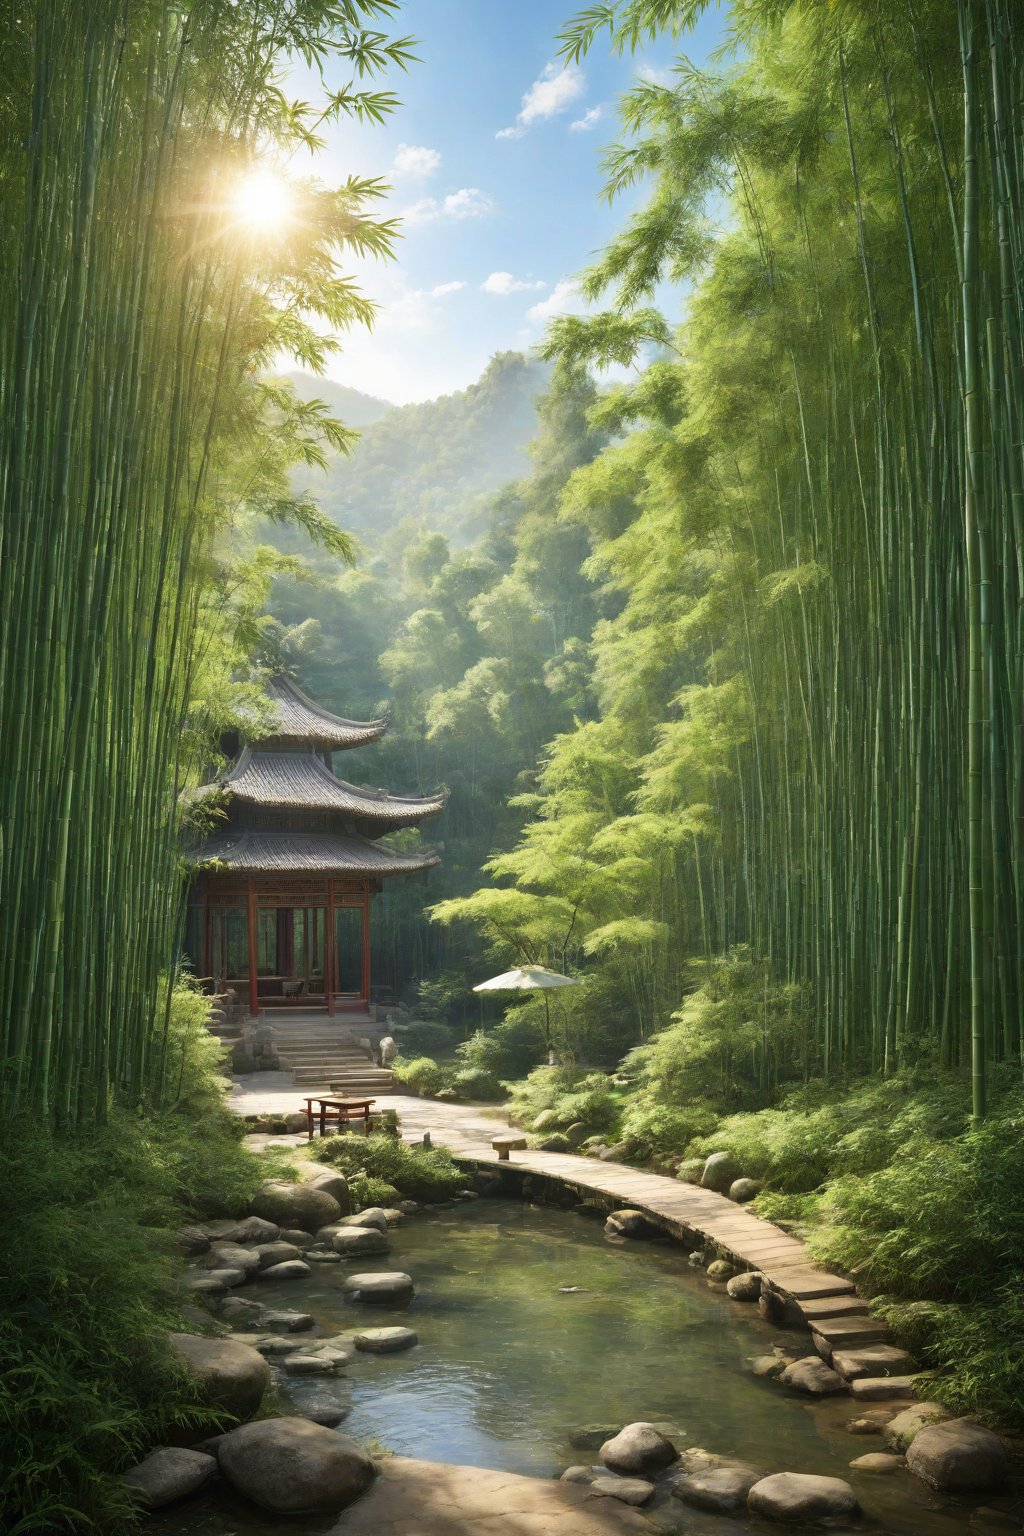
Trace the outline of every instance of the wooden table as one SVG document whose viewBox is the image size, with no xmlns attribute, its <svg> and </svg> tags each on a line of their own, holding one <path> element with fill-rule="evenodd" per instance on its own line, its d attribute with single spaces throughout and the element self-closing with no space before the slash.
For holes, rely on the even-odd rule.
<svg viewBox="0 0 1024 1536">
<path fill-rule="evenodd" d="M 365 1133 L 369 1135 L 370 1125 L 370 1109 L 376 1099 L 351 1099 L 307 1097 L 305 1101 L 307 1118 L 308 1139 L 312 1141 L 314 1133 L 314 1121 L 319 1120 L 320 1136 L 324 1136 L 327 1124 L 342 1125 L 360 1120 L 364 1122 Z M 318 1111 L 314 1111 L 314 1104 L 319 1106 Z"/>
</svg>

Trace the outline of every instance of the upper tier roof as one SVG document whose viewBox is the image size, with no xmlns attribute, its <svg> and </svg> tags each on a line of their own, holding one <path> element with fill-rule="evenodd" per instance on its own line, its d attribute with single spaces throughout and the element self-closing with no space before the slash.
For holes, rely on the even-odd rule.
<svg viewBox="0 0 1024 1536">
<path fill-rule="evenodd" d="M 246 747 L 230 771 L 205 791 L 220 788 L 241 802 L 272 809 L 338 811 L 365 825 L 375 834 L 415 824 L 440 812 L 448 801 L 447 790 L 423 797 L 391 795 L 382 790 L 367 790 L 338 779 L 313 751 L 254 751 Z"/>
<path fill-rule="evenodd" d="M 357 722 L 330 714 L 312 701 L 292 681 L 279 676 L 266 684 L 266 691 L 276 715 L 276 725 L 264 734 L 253 738 L 253 744 L 286 748 L 310 747 L 319 750 L 340 750 L 376 742 L 384 734 L 388 722 L 384 719 L 367 722 Z"/>
<path fill-rule="evenodd" d="M 366 840 L 356 835 L 344 836 L 328 833 L 310 833 L 266 831 L 226 832 L 213 837 L 187 855 L 189 862 L 195 865 L 216 859 L 230 870 L 248 874 L 308 874 L 382 876 L 419 871 L 440 864 L 438 855 L 427 852 L 417 855 L 404 854 L 388 846 Z"/>
</svg>

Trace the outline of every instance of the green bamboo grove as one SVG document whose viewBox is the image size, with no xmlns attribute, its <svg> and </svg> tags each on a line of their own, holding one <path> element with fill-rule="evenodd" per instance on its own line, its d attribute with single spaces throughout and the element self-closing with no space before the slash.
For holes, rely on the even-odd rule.
<svg viewBox="0 0 1024 1536">
<path fill-rule="evenodd" d="M 6 935 L 0 980 L 0 1067 L 6 1111 L 25 1106 L 67 1127 L 104 1117 L 113 1098 L 129 1103 L 162 1092 L 162 1024 L 182 903 L 178 795 L 196 772 L 220 724 L 214 701 L 234 656 L 231 602 L 217 587 L 226 533 L 253 504 L 280 518 L 293 514 L 343 550 L 341 535 L 320 527 L 308 499 L 292 503 L 286 477 L 288 454 L 315 460 L 321 438 L 343 444 L 342 430 L 259 376 L 280 348 L 316 368 L 328 347 L 319 334 L 372 318 L 371 307 L 337 266 L 343 249 L 387 253 L 392 227 L 369 217 L 380 184 L 353 178 L 337 192 L 303 181 L 298 155 L 316 145 L 319 124 L 343 113 L 380 118 L 395 98 L 356 83 L 313 109 L 287 101 L 278 78 L 289 55 L 313 65 L 334 50 L 350 60 L 354 79 L 406 61 L 408 43 L 376 31 L 392 0 L 329 0 L 313 5 L 271 0 L 236 8 L 219 0 L 34 0 L 4 10 L 0 104 L 6 150 L 0 173 L 4 247 L 0 344 L 0 895 Z M 232 210 L 238 179 L 276 154 L 297 180 L 298 214 L 279 241 L 260 240 Z"/>
<path fill-rule="evenodd" d="M 590 637 L 599 716 L 550 744 L 535 818 L 518 849 L 492 861 L 495 885 L 436 914 L 477 919 L 497 940 L 580 965 L 592 1007 L 609 990 L 637 1016 L 639 1037 L 665 1023 L 693 975 L 744 945 L 763 971 L 779 1022 L 754 1049 L 763 1085 L 804 1072 L 888 1071 L 922 1056 L 973 1071 L 975 1116 L 984 1115 L 986 1067 L 1024 1055 L 1024 532 L 1022 407 L 1024 252 L 1021 8 L 1011 1 L 758 0 L 734 11 L 736 62 L 699 74 L 681 56 L 671 85 L 641 84 L 623 100 L 624 139 L 606 152 L 609 197 L 645 183 L 651 194 L 583 281 L 593 312 L 553 322 L 547 351 L 569 363 L 638 360 L 653 339 L 661 353 L 632 387 L 616 387 L 601 406 L 607 426 L 632 430 L 571 479 L 560 512 L 589 530 L 591 579 L 621 605 Z M 666 31 L 684 39 L 702 4 L 625 0 L 580 13 L 562 38 L 568 58 Z M 674 333 L 651 305 L 661 282 L 685 285 L 685 323 Z"/>
</svg>

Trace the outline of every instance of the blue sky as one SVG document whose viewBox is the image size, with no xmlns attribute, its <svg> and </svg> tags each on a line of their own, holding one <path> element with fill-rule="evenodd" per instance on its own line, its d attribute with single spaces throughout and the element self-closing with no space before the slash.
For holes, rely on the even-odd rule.
<svg viewBox="0 0 1024 1536">
<path fill-rule="evenodd" d="M 577 308 L 570 281 L 622 222 L 629 205 L 621 201 L 613 210 L 599 200 L 601 148 L 616 136 L 615 100 L 642 69 L 666 79 L 674 48 L 668 40 L 633 58 L 614 57 L 603 40 L 578 68 L 562 71 L 555 36 L 577 7 L 572 0 L 406 0 L 397 30 L 416 36 L 421 62 L 388 80 L 404 103 L 382 128 L 345 123 L 330 133 L 327 149 L 312 165 L 324 183 L 349 173 L 384 175 L 394 186 L 388 208 L 407 220 L 396 263 L 353 268 L 384 310 L 372 335 L 353 334 L 328 370 L 338 381 L 398 403 L 435 397 L 472 383 L 498 349 L 526 349 L 540 338 L 548 315 Z M 714 8 L 684 44 L 688 57 L 699 63 L 722 39 L 722 20 Z M 327 81 L 336 88 L 347 81 L 347 72 L 332 65 Z M 290 84 L 301 94 L 313 93 L 300 74 Z"/>
</svg>

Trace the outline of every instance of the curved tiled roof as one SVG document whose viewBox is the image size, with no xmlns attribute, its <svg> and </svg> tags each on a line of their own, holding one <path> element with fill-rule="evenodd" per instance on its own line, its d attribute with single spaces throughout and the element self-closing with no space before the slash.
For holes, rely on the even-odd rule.
<svg viewBox="0 0 1024 1536">
<path fill-rule="evenodd" d="M 221 832 L 187 855 L 189 863 L 200 864 L 215 860 L 232 870 L 248 874 L 293 873 L 313 873 L 334 875 L 355 873 L 370 876 L 382 876 L 423 870 L 440 864 L 439 856 L 428 851 L 418 855 L 406 855 L 386 845 L 369 841 L 356 835 L 344 836 L 335 834 L 265 831 Z"/>
<path fill-rule="evenodd" d="M 378 832 L 410 826 L 439 813 L 448 801 L 448 791 L 440 791 L 429 797 L 394 796 L 382 791 L 365 790 L 337 778 L 314 752 L 261 752 L 246 748 L 229 772 L 206 790 L 223 789 L 234 799 L 265 808 L 340 812 L 367 824 Z"/>
<path fill-rule="evenodd" d="M 387 719 L 359 722 L 332 715 L 309 699 L 294 683 L 283 677 L 277 677 L 266 684 L 266 692 L 272 703 L 276 717 L 276 728 L 254 739 L 253 745 L 277 743 L 283 746 L 312 747 L 318 750 L 339 750 L 375 742 L 383 736 L 388 724 Z"/>
</svg>

